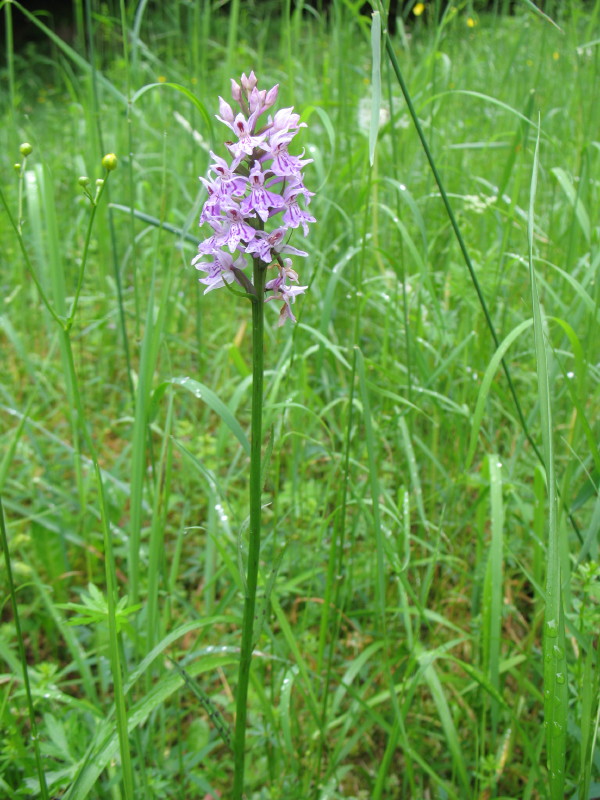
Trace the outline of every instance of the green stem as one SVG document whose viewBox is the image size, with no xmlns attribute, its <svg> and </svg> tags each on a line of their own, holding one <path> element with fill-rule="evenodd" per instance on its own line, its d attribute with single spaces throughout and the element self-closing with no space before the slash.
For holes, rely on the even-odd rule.
<svg viewBox="0 0 600 800">
<path fill-rule="evenodd" d="M 254 285 L 256 294 L 252 299 L 252 337 L 253 361 L 250 478 L 250 516 L 248 562 L 245 589 L 242 637 L 236 703 L 236 719 L 234 735 L 234 773 L 233 800 L 242 800 L 244 787 L 245 751 L 248 688 L 254 639 L 253 638 L 260 546 L 261 524 L 261 455 L 262 433 L 263 377 L 264 303 L 264 288 L 266 280 L 266 272 L 260 259 L 254 259 Z"/>
<path fill-rule="evenodd" d="M 4 8 L 5 18 L 5 42 L 9 89 L 11 129 L 16 132 L 15 113 L 16 104 L 15 81 L 14 54 L 14 44 L 11 3 L 6 3 Z"/>
<path fill-rule="evenodd" d="M 2 502 L 0 496 L 0 535 L 7 573 L 8 583 L 12 606 L 17 643 L 23 674 L 23 679 L 27 703 L 34 753 L 42 800 L 48 800 L 48 791 L 43 767 L 35 714 L 29 679 L 25 650 L 20 622 L 18 606 L 12 572 L 10 555 L 8 545 L 8 538 L 6 529 Z"/>
<path fill-rule="evenodd" d="M 106 169 L 104 177 L 104 182 L 101 186 L 95 198 L 90 197 L 92 208 L 88 224 L 82 255 L 81 262 L 75 294 L 72 303 L 71 310 L 65 324 L 66 330 L 72 327 L 77 310 L 80 295 L 82 289 L 91 238 L 95 217 L 100 199 L 103 193 L 110 173 Z"/>
<path fill-rule="evenodd" d="M 35 284 L 41 299 L 48 311 L 56 322 L 62 327 L 63 325 L 63 319 L 54 311 L 44 290 L 36 275 L 28 255 L 19 226 L 15 221 L 12 215 L 4 194 L 0 186 L 0 202 L 3 206 L 9 220 L 10 225 L 16 233 L 18 242 L 28 271 Z"/>
<path fill-rule="evenodd" d="M 25 154 L 22 159 L 21 166 L 19 170 L 18 186 L 17 217 L 18 234 L 22 234 L 23 218 L 23 191 L 26 168 L 27 157 Z"/>
</svg>

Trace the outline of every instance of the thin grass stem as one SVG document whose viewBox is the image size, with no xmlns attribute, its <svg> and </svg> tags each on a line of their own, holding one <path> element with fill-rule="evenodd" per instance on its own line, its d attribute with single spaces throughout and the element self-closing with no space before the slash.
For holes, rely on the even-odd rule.
<svg viewBox="0 0 600 800">
<path fill-rule="evenodd" d="M 27 703 L 28 713 L 36 765 L 42 800 L 48 800 L 48 791 L 45 774 L 42 763 L 41 752 L 29 678 L 26 656 L 13 577 L 2 500 L 0 495 L 0 532 L 10 594 L 15 632 L 23 674 L 23 679 Z"/>
</svg>

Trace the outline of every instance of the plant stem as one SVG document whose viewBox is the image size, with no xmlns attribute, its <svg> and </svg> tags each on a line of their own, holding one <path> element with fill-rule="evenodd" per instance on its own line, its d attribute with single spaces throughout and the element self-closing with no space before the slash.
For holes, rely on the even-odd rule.
<svg viewBox="0 0 600 800">
<path fill-rule="evenodd" d="M 254 284 L 256 295 L 252 299 L 252 342 L 253 364 L 250 471 L 250 515 L 248 561 L 245 590 L 242 636 L 236 703 L 236 718 L 234 736 L 234 773 L 233 800 L 242 800 L 244 787 L 245 749 L 247 711 L 247 699 L 252 655 L 255 611 L 260 547 L 261 521 L 261 457 L 262 435 L 263 371 L 264 309 L 264 287 L 266 279 L 266 272 L 260 259 L 254 259 Z"/>
<path fill-rule="evenodd" d="M 4 517 L 2 501 L 0 496 L 0 536 L 7 574 L 9 592 L 11 599 L 17 643 L 23 674 L 23 681 L 27 703 L 33 747 L 42 800 L 48 800 L 48 790 L 42 760 L 32 696 L 29 679 L 25 648 L 20 622 L 16 591 L 13 579 L 10 555 L 8 545 L 8 537 Z"/>
</svg>

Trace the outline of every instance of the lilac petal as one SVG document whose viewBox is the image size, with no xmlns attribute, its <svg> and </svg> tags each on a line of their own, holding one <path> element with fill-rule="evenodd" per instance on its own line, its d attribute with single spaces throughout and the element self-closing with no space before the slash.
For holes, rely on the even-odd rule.
<svg viewBox="0 0 600 800">
<path fill-rule="evenodd" d="M 233 130 L 232 126 L 234 121 L 234 115 L 233 111 L 231 107 L 223 98 L 219 97 L 219 109 L 220 115 L 216 118 L 223 122 L 229 127 Z"/>
<path fill-rule="evenodd" d="M 276 102 L 278 94 L 279 85 L 277 84 L 268 91 L 265 97 L 264 103 L 263 110 L 265 110 L 269 108 Z"/>
<path fill-rule="evenodd" d="M 242 95 L 241 88 L 234 79 L 231 79 L 231 91 L 233 100 L 239 103 L 242 99 Z"/>
<path fill-rule="evenodd" d="M 308 253 L 304 251 L 295 248 L 295 247 L 286 244 L 278 248 L 276 248 L 276 252 L 281 253 L 286 253 L 302 257 L 308 257 Z"/>
<path fill-rule="evenodd" d="M 280 196 L 263 189 L 258 190 L 253 190 L 249 196 L 242 201 L 240 208 L 243 214 L 248 215 L 255 212 L 265 223 L 271 215 L 278 212 L 283 207 L 283 202 Z"/>
<path fill-rule="evenodd" d="M 316 219 L 298 206 L 296 202 L 288 206 L 283 216 L 283 221 L 291 228 L 297 228 L 302 225 L 304 236 L 307 236 L 309 231 L 307 222 L 316 222 Z"/>
<path fill-rule="evenodd" d="M 306 123 L 302 123 L 299 125 L 300 116 L 293 112 L 293 107 L 278 110 L 276 113 L 270 128 L 270 134 L 272 135 L 278 132 L 288 132 L 291 128 L 306 127 Z"/>
<path fill-rule="evenodd" d="M 246 249 L 246 253 L 258 256 L 264 263 L 269 263 L 273 260 L 271 250 L 271 246 L 265 233 L 257 230 L 254 240 L 247 245 Z M 260 235 L 264 233 L 264 237 Z"/>
</svg>

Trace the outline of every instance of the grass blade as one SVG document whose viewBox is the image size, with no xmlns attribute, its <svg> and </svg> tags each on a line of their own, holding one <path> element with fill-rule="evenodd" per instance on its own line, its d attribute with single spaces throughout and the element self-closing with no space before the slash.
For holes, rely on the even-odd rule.
<svg viewBox="0 0 600 800">
<path fill-rule="evenodd" d="M 527 329 L 533 324 L 533 320 L 529 319 L 521 323 L 505 337 L 487 366 L 480 388 L 473 417 L 468 455 L 466 461 L 465 469 L 468 469 L 471 464 L 475 451 L 480 428 L 485 408 L 485 403 L 489 393 L 494 376 L 498 368 L 503 361 L 506 352 L 515 340 Z"/>
<path fill-rule="evenodd" d="M 502 614 L 503 578 L 503 542 L 504 512 L 502 496 L 502 484 L 501 465 L 498 455 L 493 454 L 488 457 L 491 505 L 491 538 L 484 584 L 483 607 L 483 659 L 489 681 L 497 694 L 499 694 L 499 672 Z M 491 708 L 492 724 L 492 743 L 494 743 L 498 725 L 498 702 L 493 700 Z"/>
<path fill-rule="evenodd" d="M 369 160 L 372 168 L 375 158 L 375 151 L 377 142 L 380 116 L 381 96 L 381 18 L 379 12 L 375 11 L 372 16 L 371 35 L 371 46 L 372 62 L 371 85 L 372 92 L 370 125 L 369 136 Z"/>
<path fill-rule="evenodd" d="M 547 350 L 541 304 L 538 295 L 533 255 L 534 239 L 534 213 L 539 161 L 539 145 L 540 135 L 538 129 L 531 182 L 528 227 L 529 266 L 532 296 L 533 322 L 538 384 L 538 395 L 546 477 L 547 498 L 548 504 L 547 529 L 548 540 L 547 549 L 546 599 L 543 641 L 544 665 L 544 722 L 546 729 L 546 746 L 551 800 L 563 800 L 565 784 L 566 733 L 568 702 L 565 651 L 564 621 L 562 614 L 562 595 L 556 485 L 554 470 L 554 454 L 551 399 L 548 372 Z"/>
</svg>

